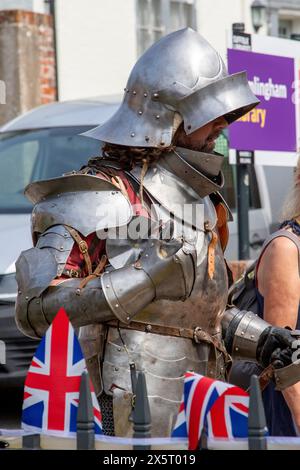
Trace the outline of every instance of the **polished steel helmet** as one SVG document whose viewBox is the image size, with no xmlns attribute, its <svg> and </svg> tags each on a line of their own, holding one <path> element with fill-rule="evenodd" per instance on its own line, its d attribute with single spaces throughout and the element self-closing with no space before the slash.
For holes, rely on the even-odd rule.
<svg viewBox="0 0 300 470">
<path fill-rule="evenodd" d="M 189 134 L 217 118 L 223 115 L 230 124 L 257 105 L 259 101 L 249 87 L 246 72 L 241 72 L 229 75 L 225 66 L 220 56 L 210 44 L 199 34 L 190 28 L 186 28 L 169 34 L 150 47 L 140 58 L 134 66 L 125 89 L 123 101 L 120 107 L 108 121 L 97 127 L 83 134 L 105 142 L 128 146 L 164 148 L 170 145 L 175 132 L 183 119 L 185 132 Z"/>
</svg>

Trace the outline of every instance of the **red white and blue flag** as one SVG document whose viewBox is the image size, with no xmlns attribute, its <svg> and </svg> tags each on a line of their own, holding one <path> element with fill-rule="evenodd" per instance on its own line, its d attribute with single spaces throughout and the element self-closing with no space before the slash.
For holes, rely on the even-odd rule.
<svg viewBox="0 0 300 470">
<path fill-rule="evenodd" d="M 79 399 L 79 392 L 82 372 L 87 369 L 79 341 L 64 309 L 61 308 L 43 337 L 32 360 L 25 382 L 22 416 L 22 426 L 24 430 L 43 432 L 51 432 L 66 435 L 71 435 L 76 432 L 77 426 L 76 422 Z M 95 434 L 102 434 L 102 417 L 92 383 L 90 382 L 91 393 L 94 411 Z"/>
<path fill-rule="evenodd" d="M 172 433 L 172 437 L 186 437 L 189 441 L 189 449 L 193 450 L 197 448 L 202 431 L 205 427 L 208 437 L 246 437 L 248 434 L 248 414 L 249 398 L 247 393 L 243 390 L 230 384 L 197 374 L 188 371 L 185 375 L 183 396 L 175 426 Z"/>
</svg>

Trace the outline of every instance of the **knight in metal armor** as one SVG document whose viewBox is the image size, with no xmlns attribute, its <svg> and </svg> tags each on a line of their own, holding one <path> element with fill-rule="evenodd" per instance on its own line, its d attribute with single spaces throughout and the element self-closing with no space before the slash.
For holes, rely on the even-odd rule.
<svg viewBox="0 0 300 470">
<path fill-rule="evenodd" d="M 34 247 L 22 253 L 17 262 L 18 297 L 16 307 L 16 320 L 21 331 L 34 338 L 42 336 L 61 306 L 65 308 L 74 326 L 80 328 L 80 340 L 84 350 L 89 371 L 102 408 L 104 432 L 129 437 L 132 433 L 131 415 L 134 404 L 135 373 L 140 370 L 145 373 L 151 411 L 153 436 L 169 436 L 175 422 L 182 393 L 184 373 L 189 370 L 225 381 L 232 357 L 260 362 L 265 368 L 276 361 L 275 378 L 279 390 L 300 380 L 300 368 L 292 359 L 292 344 L 299 333 L 275 328 L 251 313 L 227 306 L 229 276 L 223 253 L 227 242 L 227 222 L 232 214 L 219 193 L 224 183 L 221 167 L 223 157 L 213 151 L 214 141 L 223 128 L 245 114 L 259 103 L 249 87 L 245 71 L 229 75 L 220 56 L 203 37 L 191 29 L 184 29 L 167 35 L 147 50 L 134 66 L 125 89 L 123 102 L 118 110 L 108 121 L 84 134 L 105 143 L 100 156 L 92 158 L 84 168 L 61 177 L 33 183 L 26 188 L 26 195 L 34 204 L 32 216 L 32 231 Z"/>
</svg>

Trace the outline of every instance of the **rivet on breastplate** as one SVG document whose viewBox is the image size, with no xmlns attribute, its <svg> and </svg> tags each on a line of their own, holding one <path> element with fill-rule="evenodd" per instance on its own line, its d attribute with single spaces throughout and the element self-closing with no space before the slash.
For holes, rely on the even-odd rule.
<svg viewBox="0 0 300 470">
<path fill-rule="evenodd" d="M 238 346 L 237 348 L 236 346 L 235 351 L 238 352 L 239 350 Z"/>
<path fill-rule="evenodd" d="M 242 330 L 241 335 L 244 335 L 246 333 L 243 331 Z"/>
<path fill-rule="evenodd" d="M 254 335 L 251 335 L 250 338 L 253 339 L 254 339 Z"/>
<path fill-rule="evenodd" d="M 118 352 L 121 352 L 122 348 L 120 347 L 117 348 Z"/>
<path fill-rule="evenodd" d="M 126 317 L 127 321 L 131 320 L 130 319 L 130 317 Z"/>
<path fill-rule="evenodd" d="M 146 325 L 145 329 L 147 333 L 148 332 L 151 332 L 152 328 L 152 326 L 150 325 Z"/>
<path fill-rule="evenodd" d="M 116 372 L 120 370 L 118 369 L 120 368 L 116 367 L 114 369 Z"/>
<path fill-rule="evenodd" d="M 27 296 L 24 298 L 27 300 L 29 300 L 29 297 Z"/>
</svg>

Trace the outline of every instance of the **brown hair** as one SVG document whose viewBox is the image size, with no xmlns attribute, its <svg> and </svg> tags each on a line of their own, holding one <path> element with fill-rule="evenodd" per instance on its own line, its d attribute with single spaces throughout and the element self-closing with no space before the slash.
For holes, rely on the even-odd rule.
<svg viewBox="0 0 300 470">
<path fill-rule="evenodd" d="M 174 146 L 170 146 L 165 148 L 143 147 L 133 147 L 117 145 L 115 144 L 105 143 L 102 149 L 104 155 L 118 160 L 118 161 L 124 169 L 131 169 L 135 166 L 143 166 L 146 162 L 148 166 L 149 166 L 159 160 L 160 157 L 167 152 L 171 152 L 174 148 Z"/>
</svg>

